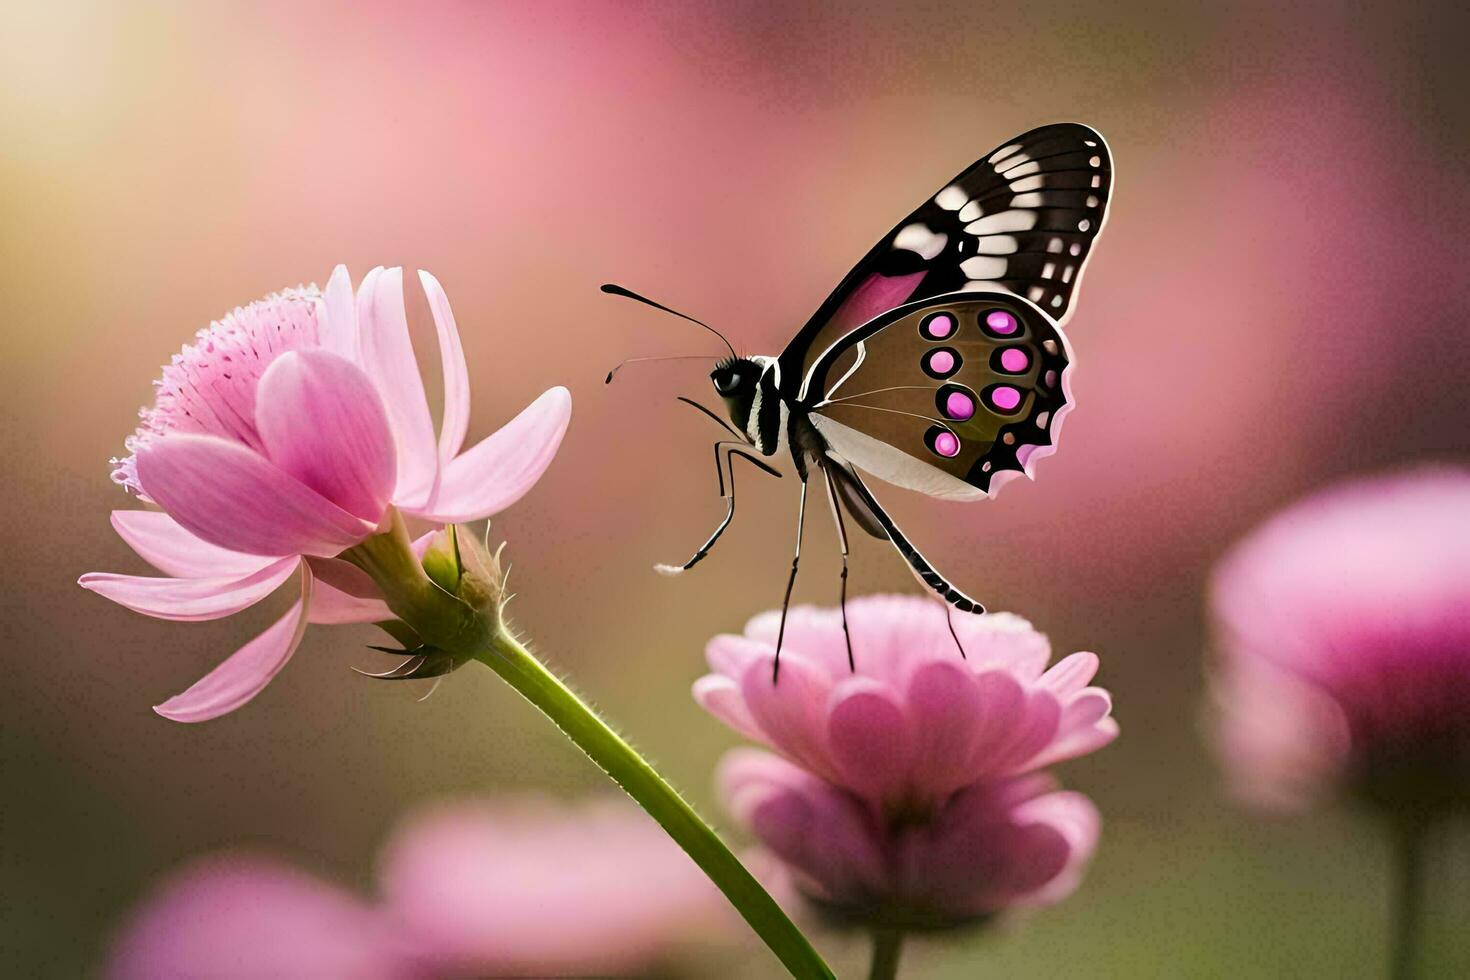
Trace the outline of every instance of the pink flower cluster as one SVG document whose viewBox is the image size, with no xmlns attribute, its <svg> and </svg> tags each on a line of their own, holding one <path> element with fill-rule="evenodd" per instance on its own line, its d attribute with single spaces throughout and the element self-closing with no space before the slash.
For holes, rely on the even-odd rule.
<svg viewBox="0 0 1470 980">
<path fill-rule="evenodd" d="M 258 694 L 294 653 L 308 623 L 373 622 L 393 618 L 367 574 L 336 556 L 385 528 L 395 510 L 438 524 L 479 520 L 510 506 L 531 488 L 554 457 L 570 418 L 570 395 L 563 387 L 549 389 L 502 429 L 462 453 L 470 417 L 470 388 L 459 335 L 446 295 L 434 276 L 419 272 L 437 330 L 444 378 L 443 422 L 436 436 L 409 335 L 401 269 L 373 269 L 354 294 L 346 268 L 338 265 L 323 293 L 312 287 L 285 291 L 236 310 L 204 330 L 164 368 L 154 402 L 127 445 L 132 455 L 115 463 L 114 479 L 160 509 L 114 511 L 112 522 L 119 535 L 164 578 L 90 572 L 80 585 L 144 615 L 185 622 L 230 616 L 262 600 L 293 577 L 299 581 L 300 599 L 286 615 L 186 691 L 155 708 L 160 715 L 179 721 L 203 721 L 234 710 Z"/>
<path fill-rule="evenodd" d="M 208 857 L 176 873 L 135 911 L 114 945 L 106 974 L 114 980 L 172 977 L 348 977 L 369 980 L 472 976 L 581 976 L 645 974 L 732 940 L 734 920 L 720 893 L 652 821 L 622 800 L 563 808 L 541 800 L 442 803 L 409 816 L 386 846 L 379 863 L 380 900 L 372 902 L 274 859 L 242 855 Z"/>
<path fill-rule="evenodd" d="M 1219 748 L 1234 790 L 1246 800 L 1277 808 L 1297 808 L 1332 792 L 1346 792 L 1390 808 L 1426 811 L 1470 804 L 1470 469 L 1441 467 L 1358 481 L 1331 489 L 1286 509 L 1248 536 L 1218 565 L 1210 595 L 1218 633 L 1213 689 Z"/>
<path fill-rule="evenodd" d="M 736 731 L 777 751 L 735 750 L 721 764 L 720 783 L 731 811 L 791 872 L 799 889 L 816 903 L 849 917 L 941 925 L 977 919 L 1010 907 L 1053 903 L 1073 892 L 1097 842 L 1100 824 L 1095 807 L 1083 795 L 1060 791 L 1042 768 L 1095 751 L 1118 736 L 1108 692 L 1089 684 L 1099 664 L 1094 654 L 1076 653 L 1048 668 L 1049 641 L 1018 616 L 1007 614 L 954 617 L 953 625 L 968 658 L 962 660 L 942 605 L 912 596 L 873 596 L 850 601 L 848 615 L 857 672 L 849 671 L 840 611 L 835 609 L 793 608 L 787 621 L 779 684 L 771 681 L 779 613 L 753 618 L 742 635 L 719 635 L 706 648 L 712 673 L 695 682 L 695 699 Z"/>
</svg>

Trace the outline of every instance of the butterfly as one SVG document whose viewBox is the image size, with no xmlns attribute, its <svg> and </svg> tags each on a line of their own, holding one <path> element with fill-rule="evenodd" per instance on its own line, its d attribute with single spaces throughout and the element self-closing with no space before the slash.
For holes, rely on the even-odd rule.
<svg viewBox="0 0 1470 980">
<path fill-rule="evenodd" d="M 734 459 L 742 458 L 779 477 L 761 458 L 789 456 L 800 483 L 795 554 L 785 590 L 773 677 L 777 677 L 788 604 L 799 565 L 809 480 L 819 472 L 834 516 L 842 555 L 841 592 L 844 633 L 848 548 L 845 517 L 874 537 L 891 542 L 921 583 L 958 611 L 982 614 L 985 608 L 939 573 L 887 514 L 863 476 L 946 500 L 982 500 L 1054 450 L 1063 418 L 1073 404 L 1069 393 L 1070 347 L 1061 328 L 1071 313 L 1087 260 L 1107 218 L 1113 167 L 1106 141 L 1088 125 L 1065 123 L 1043 126 L 1009 140 L 951 180 L 894 227 L 854 266 L 778 356 L 739 356 L 724 335 L 708 325 L 614 284 L 602 288 L 694 322 L 719 337 L 730 351 L 709 375 L 729 420 L 688 398 L 680 398 L 722 424 L 733 438 L 716 442 L 714 453 L 726 517 L 686 563 L 657 568 L 674 575 L 701 562 L 734 519 Z M 848 636 L 848 664 L 855 669 Z"/>
</svg>

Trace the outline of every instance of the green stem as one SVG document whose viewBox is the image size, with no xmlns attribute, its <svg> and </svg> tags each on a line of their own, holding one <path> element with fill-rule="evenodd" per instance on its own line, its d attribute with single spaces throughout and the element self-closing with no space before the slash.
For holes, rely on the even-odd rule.
<svg viewBox="0 0 1470 980">
<path fill-rule="evenodd" d="M 1394 846 L 1395 884 L 1392 936 L 1392 954 L 1390 976 L 1395 980 L 1411 980 L 1418 975 L 1418 962 L 1421 943 L 1428 829 L 1428 820 L 1418 816 L 1409 816 L 1396 821 Z"/>
<path fill-rule="evenodd" d="M 480 651 L 475 658 L 492 669 L 549 718 L 663 827 L 720 889 L 791 974 L 798 978 L 833 978 L 832 971 L 784 912 L 713 831 L 663 778 L 643 758 L 567 686 L 513 638 L 502 630 L 496 632 L 489 650 Z"/>
<path fill-rule="evenodd" d="M 873 951 L 871 967 L 869 973 L 869 980 L 896 980 L 904 934 L 901 930 L 876 926 L 873 930 Z"/>
</svg>

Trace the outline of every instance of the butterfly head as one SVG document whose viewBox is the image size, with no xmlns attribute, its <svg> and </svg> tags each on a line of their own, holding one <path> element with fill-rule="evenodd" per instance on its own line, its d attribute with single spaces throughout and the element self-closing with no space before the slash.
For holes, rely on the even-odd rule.
<svg viewBox="0 0 1470 980">
<path fill-rule="evenodd" d="M 761 366 L 749 358 L 733 356 L 719 360 L 710 376 L 713 387 L 725 402 L 732 421 L 743 430 L 747 424 L 757 389 L 758 380 L 762 370 Z"/>
</svg>

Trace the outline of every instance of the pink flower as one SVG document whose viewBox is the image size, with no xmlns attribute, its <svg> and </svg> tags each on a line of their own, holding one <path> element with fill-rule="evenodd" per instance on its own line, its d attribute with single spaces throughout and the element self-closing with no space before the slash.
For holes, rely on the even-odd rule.
<svg viewBox="0 0 1470 980">
<path fill-rule="evenodd" d="M 221 980 L 274 977 L 339 977 L 360 980 L 403 980 L 430 975 L 416 963 L 408 945 L 390 930 L 370 905 L 350 893 L 269 858 L 221 854 L 199 861 L 167 877 L 131 916 L 110 953 L 105 975 L 112 980 Z"/>
<path fill-rule="evenodd" d="M 936 928 L 978 920 L 1006 909 L 1054 904 L 1074 892 L 1097 844 L 1101 821 L 1093 804 L 1082 794 L 1058 791 L 1049 776 L 1037 774 L 980 782 L 958 792 L 921 822 L 888 821 L 850 794 L 784 760 L 757 749 L 733 750 L 721 764 L 720 782 L 729 810 L 785 865 L 798 891 L 840 919 L 906 929 Z"/>
<path fill-rule="evenodd" d="M 1047 669 L 1051 651 L 1046 637 L 1015 615 L 955 616 L 953 624 L 967 656 L 962 660 L 943 606 L 926 598 L 877 595 L 850 601 L 847 612 L 857 672 L 849 671 L 840 609 L 796 608 L 788 617 L 779 684 L 771 683 L 779 612 L 757 616 L 740 636 L 718 636 L 706 648 L 713 672 L 694 684 L 698 702 L 739 732 L 782 754 L 737 749 L 722 764 L 719 781 L 729 809 L 784 866 L 797 891 L 843 920 L 905 930 L 967 923 L 1008 908 L 1057 902 L 1075 890 L 1098 839 L 1099 815 L 1080 794 L 1060 792 L 1040 768 L 1096 750 L 1118 736 L 1108 692 L 1088 685 L 1098 666 L 1096 655 L 1078 652 Z"/>
<path fill-rule="evenodd" d="M 373 903 L 272 860 L 234 856 L 209 857 L 170 876 L 132 915 L 111 952 L 107 975 L 118 980 L 184 978 L 330 977 L 371 978 L 498 976 L 642 975 L 697 960 L 707 971 L 713 946 L 729 944 L 734 920 L 720 893 L 648 817 L 621 800 L 566 807 L 539 800 L 438 804 L 407 818 L 385 849 L 380 862 L 380 900 Z"/>
<path fill-rule="evenodd" d="M 653 821 L 619 800 L 568 809 L 544 801 L 466 802 L 429 808 L 405 823 L 386 847 L 379 868 L 384 911 L 394 930 L 414 937 L 441 970 L 452 975 L 639 975 L 672 963 L 680 953 L 717 941 L 733 921 L 721 894 Z"/>
<path fill-rule="evenodd" d="M 113 526 L 128 544 L 167 578 L 94 573 L 82 576 L 80 585 L 146 615 L 189 622 L 227 617 L 254 604 L 294 577 L 301 597 L 285 616 L 184 692 L 156 707 L 159 714 L 178 721 L 201 721 L 227 713 L 258 694 L 296 650 L 307 623 L 369 622 L 392 618 L 366 574 L 336 556 L 388 527 L 395 510 L 436 523 L 471 522 L 509 507 L 532 487 L 553 457 L 570 418 L 570 395 L 553 387 L 497 432 L 461 454 L 469 420 L 469 383 L 458 332 L 444 291 L 429 273 L 419 272 L 438 332 L 445 387 L 443 423 L 436 437 L 408 333 L 400 269 L 373 269 L 353 295 L 347 270 L 339 265 L 322 294 L 313 287 L 288 290 L 234 311 L 202 332 L 165 367 L 152 406 L 127 444 L 132 455 L 116 464 L 113 478 L 162 511 L 114 511 Z"/>
<path fill-rule="evenodd" d="M 1437 468 L 1363 480 L 1331 489 L 1283 511 L 1241 542 L 1218 566 L 1212 585 L 1212 608 L 1218 624 L 1218 660 L 1213 687 L 1219 749 L 1236 791 L 1248 800 L 1279 807 L 1296 807 L 1337 788 L 1388 806 L 1427 810 L 1470 801 L 1470 470 Z"/>
<path fill-rule="evenodd" d="M 1047 638 L 1015 615 L 954 616 L 953 624 L 968 658 L 963 660 L 948 627 L 944 607 L 930 600 L 901 596 L 871 596 L 847 603 L 856 673 L 849 671 L 840 611 L 800 607 L 790 610 L 777 685 L 771 679 L 779 612 L 770 612 L 751 619 L 743 634 L 714 637 L 705 651 L 713 672 L 695 682 L 693 695 L 705 708 L 741 734 L 773 748 L 804 769 L 890 813 L 926 813 L 975 781 L 1008 778 L 1095 751 L 1118 736 L 1108 692 L 1088 685 L 1099 664 L 1094 653 L 1075 653 L 1047 669 L 1051 649 Z"/>
</svg>

